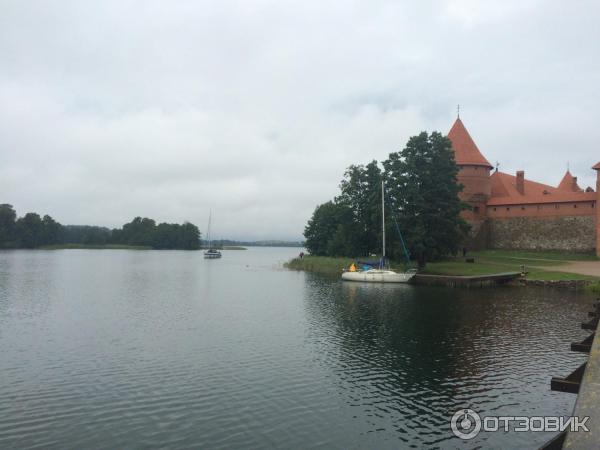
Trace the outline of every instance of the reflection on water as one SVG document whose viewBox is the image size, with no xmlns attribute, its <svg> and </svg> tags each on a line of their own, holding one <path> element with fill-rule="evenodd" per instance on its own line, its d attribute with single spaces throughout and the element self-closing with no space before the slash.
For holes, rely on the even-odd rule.
<svg viewBox="0 0 600 450">
<path fill-rule="evenodd" d="M 469 406 L 485 415 L 546 415 L 571 413 L 574 397 L 549 391 L 550 377 L 576 367 L 583 357 L 568 351 L 569 341 L 587 335 L 577 328 L 589 306 L 589 301 L 567 292 L 512 288 L 473 290 L 434 288 L 416 288 L 401 285 L 333 284 L 327 286 L 317 277 L 308 277 L 307 283 L 314 291 L 308 296 L 314 340 L 323 343 L 321 364 L 331 370 L 346 396 L 347 407 L 354 410 L 363 433 L 381 433 L 383 439 L 401 439 L 404 443 L 452 448 L 458 444 L 449 432 L 448 419 L 458 408 Z M 521 448 L 544 442 L 548 435 L 515 434 L 505 435 L 498 433 L 494 435 L 482 434 L 469 445 L 477 447 Z"/>
<path fill-rule="evenodd" d="M 569 343 L 587 335 L 577 328 L 589 308 L 589 299 L 569 292 L 514 288 L 467 290 L 353 283 L 281 269 L 281 263 L 296 254 L 298 249 L 252 249 L 226 252 L 222 260 L 204 260 L 200 252 L 80 251 L 0 251 L 0 448 L 129 448 L 133 447 L 214 448 L 278 447 L 391 448 L 454 448 L 463 444 L 450 433 L 449 419 L 458 408 L 468 406 L 485 415 L 541 415 L 570 414 L 575 396 L 549 391 L 550 376 L 566 374 L 584 359 L 569 351 Z M 550 437 L 542 433 L 481 434 L 468 444 L 472 448 L 534 448 Z"/>
</svg>

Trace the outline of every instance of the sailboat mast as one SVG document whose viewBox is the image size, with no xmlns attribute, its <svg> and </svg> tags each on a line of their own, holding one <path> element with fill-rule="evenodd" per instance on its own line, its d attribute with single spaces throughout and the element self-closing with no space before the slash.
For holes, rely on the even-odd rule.
<svg viewBox="0 0 600 450">
<path fill-rule="evenodd" d="M 212 249 L 211 232 L 211 220 L 212 210 L 209 210 L 209 214 L 208 229 L 208 239 L 209 249 Z"/>
<path fill-rule="evenodd" d="M 384 183 L 383 179 L 381 183 L 382 203 L 382 264 L 385 264 L 385 210 L 384 189 Z"/>
</svg>

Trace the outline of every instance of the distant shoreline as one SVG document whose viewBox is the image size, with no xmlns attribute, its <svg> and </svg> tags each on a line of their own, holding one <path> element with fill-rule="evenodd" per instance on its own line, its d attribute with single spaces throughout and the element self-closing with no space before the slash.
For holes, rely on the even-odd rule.
<svg viewBox="0 0 600 450">
<path fill-rule="evenodd" d="M 102 245 L 98 244 L 81 244 L 71 243 L 69 244 L 58 244 L 48 245 L 31 248 L 14 247 L 0 248 L 0 250 L 64 250 L 75 249 L 98 250 L 109 250 L 111 249 L 126 250 L 183 250 L 181 249 L 157 249 L 150 246 L 120 245 L 122 244 L 106 244 Z M 228 245 L 220 246 L 221 245 L 213 247 L 220 250 L 233 251 L 239 251 L 248 250 L 248 247 L 269 247 L 278 248 L 282 247 L 295 248 L 300 248 L 296 246 L 272 245 L 249 245 L 245 246 L 237 245 Z M 208 249 L 208 247 L 202 247 L 197 249 L 182 249 L 187 251 L 201 251 Z"/>
<path fill-rule="evenodd" d="M 65 244 L 60 244 L 46 245 L 32 248 L 14 247 L 10 247 L 0 248 L 0 250 L 64 250 L 75 249 L 98 250 L 108 250 L 112 249 L 125 250 L 177 250 L 196 251 L 209 249 L 207 247 L 202 247 L 195 249 L 178 249 L 174 248 L 168 249 L 159 249 L 148 246 L 142 246 L 119 244 L 88 244 L 69 243 Z M 274 248 L 303 248 L 295 245 L 267 245 L 262 244 L 258 245 L 247 245 L 243 246 L 239 245 L 218 245 L 213 247 L 220 250 L 242 251 L 246 250 L 250 247 L 265 248 L 269 247 Z"/>
<path fill-rule="evenodd" d="M 33 249 L 40 250 L 52 250 L 75 249 L 93 249 L 97 250 L 110 249 L 138 250 L 153 250 L 153 248 L 149 246 L 136 246 L 130 245 L 108 244 L 103 245 L 97 244 L 56 244 L 52 245 L 41 246 Z"/>
</svg>

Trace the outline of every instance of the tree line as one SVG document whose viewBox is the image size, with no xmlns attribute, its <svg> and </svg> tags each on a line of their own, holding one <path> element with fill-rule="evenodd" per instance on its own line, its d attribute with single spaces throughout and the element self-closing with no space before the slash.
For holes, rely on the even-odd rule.
<svg viewBox="0 0 600 450">
<path fill-rule="evenodd" d="M 153 219 L 137 217 L 120 228 L 111 229 L 97 226 L 62 225 L 48 215 L 41 217 L 36 213 L 28 213 L 18 219 L 13 206 L 9 204 L 0 204 L 0 248 L 34 248 L 53 245 L 72 244 L 95 246 L 113 245 L 144 246 L 156 249 L 181 249 L 192 250 L 199 249 L 201 245 L 201 234 L 197 226 L 188 222 L 181 224 L 157 223 Z"/>
<path fill-rule="evenodd" d="M 386 235 L 391 236 L 386 242 L 386 254 L 397 260 L 404 259 L 403 243 L 397 230 L 400 230 L 411 256 L 422 267 L 427 262 L 449 254 L 455 254 L 462 244 L 469 227 L 459 214 L 467 206 L 457 197 L 462 188 L 457 180 L 458 168 L 455 162 L 451 141 L 438 132 L 429 133 L 423 132 L 410 138 L 403 150 L 390 154 L 381 165 L 375 160 L 365 165 L 351 165 L 346 171 L 340 185 L 340 193 L 332 200 L 317 206 L 304 231 L 307 249 L 312 255 L 358 257 L 381 254 L 382 228 L 381 182 L 384 181 L 386 205 Z"/>
</svg>

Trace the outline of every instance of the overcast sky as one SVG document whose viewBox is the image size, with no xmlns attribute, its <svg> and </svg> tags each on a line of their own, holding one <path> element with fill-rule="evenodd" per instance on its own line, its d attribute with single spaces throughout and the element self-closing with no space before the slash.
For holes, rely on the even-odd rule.
<svg viewBox="0 0 600 450">
<path fill-rule="evenodd" d="M 139 215 L 169 222 L 191 221 L 204 230 L 212 207 L 216 237 L 298 239 L 315 206 L 333 197 L 347 165 L 381 159 L 402 148 L 408 137 L 423 130 L 449 132 L 459 102 L 464 123 L 488 160 L 509 173 L 524 168 L 527 178 L 557 185 L 569 164 L 584 188 L 595 183 L 591 166 L 600 160 L 600 3 L 596 1 L 461 0 L 453 1 L 212 1 L 0 1 L 0 201 L 13 204 L 20 216 L 29 211 L 49 214 L 62 223 L 119 226 Z"/>
</svg>

